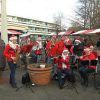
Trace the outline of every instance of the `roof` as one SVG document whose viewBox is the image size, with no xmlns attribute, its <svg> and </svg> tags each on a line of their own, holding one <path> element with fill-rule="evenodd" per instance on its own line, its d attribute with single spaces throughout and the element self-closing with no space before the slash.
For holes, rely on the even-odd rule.
<svg viewBox="0 0 100 100">
<path fill-rule="evenodd" d="M 74 35 L 94 35 L 92 34 L 96 35 L 94 34 L 100 34 L 100 29 L 94 29 L 96 30 L 93 29 L 89 30 L 82 30 L 71 34 Z"/>
<path fill-rule="evenodd" d="M 57 35 L 70 35 L 75 32 L 73 31 L 75 30 L 68 30 L 65 32 L 61 32 Z"/>
<path fill-rule="evenodd" d="M 8 34 L 12 34 L 19 35 L 23 33 L 13 30 L 8 30 Z"/>
<path fill-rule="evenodd" d="M 23 33 L 13 30 L 8 30 L 7 33 L 10 34 L 17 35 L 21 35 Z M 1 35 L 1 30 L 0 33 Z"/>
</svg>

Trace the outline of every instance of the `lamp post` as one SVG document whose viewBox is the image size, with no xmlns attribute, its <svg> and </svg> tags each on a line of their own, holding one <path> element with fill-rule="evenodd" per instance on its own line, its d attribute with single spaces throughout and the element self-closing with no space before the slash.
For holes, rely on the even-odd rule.
<svg viewBox="0 0 100 100">
<path fill-rule="evenodd" d="M 4 40 L 4 41 L 7 45 L 8 40 L 7 27 L 7 20 L 6 7 L 6 0 L 1 0 L 1 39 Z"/>
</svg>

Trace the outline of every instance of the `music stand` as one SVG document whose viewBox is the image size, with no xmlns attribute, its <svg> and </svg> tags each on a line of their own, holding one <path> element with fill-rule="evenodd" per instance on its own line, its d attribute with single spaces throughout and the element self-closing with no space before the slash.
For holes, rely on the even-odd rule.
<svg viewBox="0 0 100 100">
<path fill-rule="evenodd" d="M 22 82 L 22 86 L 19 87 L 16 89 L 16 92 L 19 91 L 21 88 L 23 88 L 24 86 L 28 88 L 31 90 L 32 93 L 34 92 L 32 88 L 36 84 L 33 85 L 30 79 L 29 75 L 27 70 L 27 67 L 26 67 L 26 69 L 25 69 L 25 74 L 23 75 L 28 74 L 27 78 L 25 79 L 25 83 Z M 30 63 L 27 61 L 27 66 Z M 29 78 L 29 79 L 26 79 Z M 28 60 L 28 59 L 27 59 Z M 22 76 L 23 77 L 23 76 Z"/>
</svg>

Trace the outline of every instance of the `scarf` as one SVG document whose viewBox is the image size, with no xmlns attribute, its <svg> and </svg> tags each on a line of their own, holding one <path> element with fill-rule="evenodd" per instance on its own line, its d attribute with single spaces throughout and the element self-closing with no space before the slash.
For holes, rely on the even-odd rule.
<svg viewBox="0 0 100 100">
<path fill-rule="evenodd" d="M 68 54 L 66 55 L 64 55 L 62 52 L 62 57 L 65 61 L 68 56 Z M 67 68 L 67 65 L 64 63 L 62 63 L 62 67 L 63 69 Z"/>
<path fill-rule="evenodd" d="M 13 42 L 9 41 L 9 44 L 11 48 L 15 50 L 16 49 L 18 44 L 13 44 Z"/>
<path fill-rule="evenodd" d="M 41 49 L 42 49 L 42 42 L 41 41 L 37 41 L 38 45 L 38 50 Z"/>
</svg>

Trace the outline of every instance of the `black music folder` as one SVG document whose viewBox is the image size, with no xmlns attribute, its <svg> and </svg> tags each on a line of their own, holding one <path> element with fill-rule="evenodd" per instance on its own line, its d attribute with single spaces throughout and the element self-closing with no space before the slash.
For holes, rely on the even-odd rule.
<svg viewBox="0 0 100 100">
<path fill-rule="evenodd" d="M 81 65 L 85 66 L 89 66 L 89 60 L 83 60 L 82 62 L 81 60 Z"/>
<path fill-rule="evenodd" d="M 97 64 L 97 60 L 91 60 L 90 63 L 91 66 L 96 66 Z"/>
</svg>

